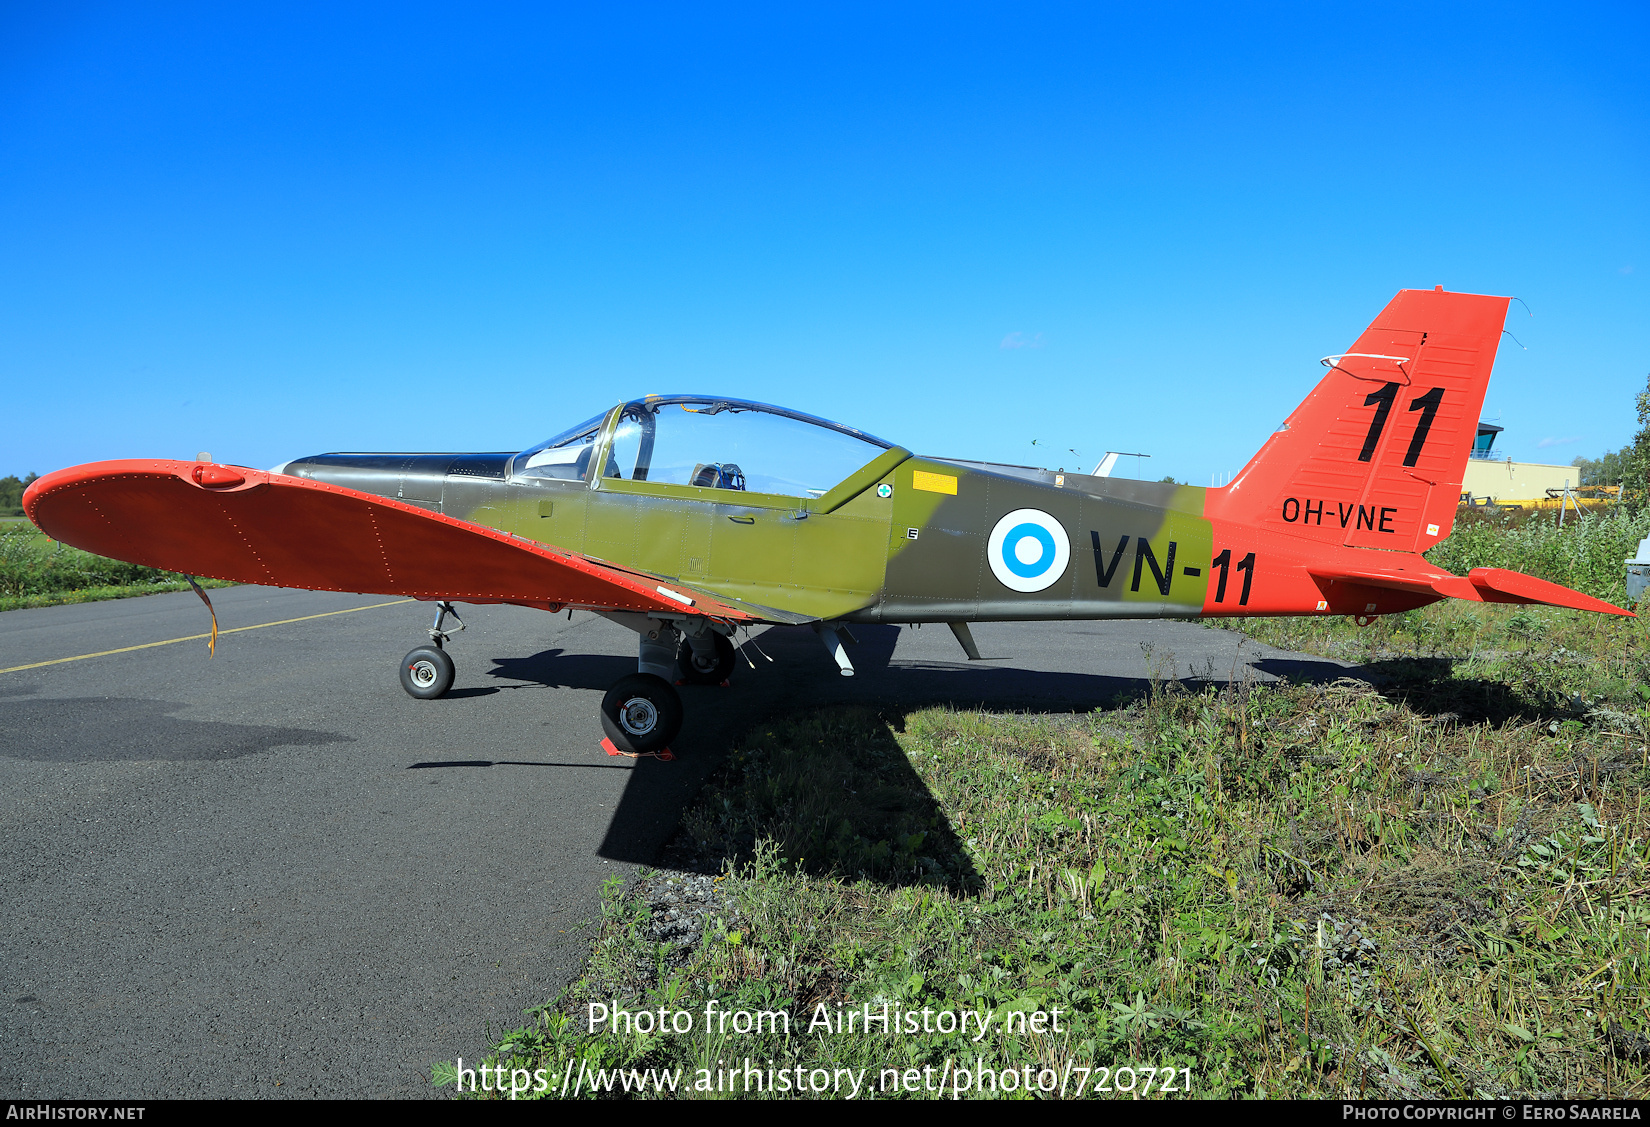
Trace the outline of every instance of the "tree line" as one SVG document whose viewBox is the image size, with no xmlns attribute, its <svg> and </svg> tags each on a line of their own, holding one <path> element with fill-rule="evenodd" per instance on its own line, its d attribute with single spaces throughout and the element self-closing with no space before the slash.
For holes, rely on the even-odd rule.
<svg viewBox="0 0 1650 1127">
<path fill-rule="evenodd" d="M 1631 508 L 1640 509 L 1650 505 L 1650 379 L 1645 390 L 1636 396 L 1636 411 L 1639 428 L 1632 442 L 1615 451 L 1609 452 L 1594 460 L 1580 455 L 1571 463 L 1580 470 L 1580 485 L 1622 485 L 1622 502 Z"/>
<path fill-rule="evenodd" d="M 12 475 L 0 478 L 0 512 L 20 509 L 22 494 L 31 483 L 37 479 L 38 474 L 32 472 L 22 479 Z"/>
</svg>

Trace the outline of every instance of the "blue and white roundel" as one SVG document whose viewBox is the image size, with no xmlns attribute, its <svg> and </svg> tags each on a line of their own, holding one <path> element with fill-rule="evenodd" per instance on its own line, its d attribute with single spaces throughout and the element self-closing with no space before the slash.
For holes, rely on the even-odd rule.
<svg viewBox="0 0 1650 1127">
<path fill-rule="evenodd" d="M 1030 593 L 1045 590 L 1061 578 L 1068 565 L 1070 553 L 1069 539 L 1060 522 L 1040 510 L 1020 509 L 1007 514 L 996 523 L 989 537 L 987 548 L 988 561 L 995 577 L 1011 590 Z"/>
</svg>

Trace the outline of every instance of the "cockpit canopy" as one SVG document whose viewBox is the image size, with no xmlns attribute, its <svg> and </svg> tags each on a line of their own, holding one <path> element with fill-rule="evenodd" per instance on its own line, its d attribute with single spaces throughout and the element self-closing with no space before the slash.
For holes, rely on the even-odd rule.
<svg viewBox="0 0 1650 1127">
<path fill-rule="evenodd" d="M 622 405 L 610 429 L 603 429 L 614 411 L 592 418 L 522 453 L 515 460 L 515 475 L 570 480 L 589 480 L 593 462 L 605 458 L 604 477 L 801 497 L 818 497 L 889 448 L 891 444 L 851 428 L 797 412 L 753 402 L 705 396 L 649 396 Z"/>
</svg>

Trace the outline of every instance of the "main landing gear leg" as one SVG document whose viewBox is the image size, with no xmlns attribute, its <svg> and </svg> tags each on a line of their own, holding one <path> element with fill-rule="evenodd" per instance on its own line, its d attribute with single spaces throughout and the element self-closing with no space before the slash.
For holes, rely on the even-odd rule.
<svg viewBox="0 0 1650 1127">
<path fill-rule="evenodd" d="M 465 629 L 465 624 L 448 601 L 439 602 L 434 623 L 430 631 L 431 644 L 414 649 L 402 659 L 399 676 L 402 687 L 410 695 L 419 699 L 436 699 L 450 689 L 455 677 L 455 665 L 442 647 L 452 634 Z M 444 620 L 449 614 L 459 624 L 456 631 L 444 630 Z"/>
<path fill-rule="evenodd" d="M 698 685 L 725 685 L 736 664 L 737 658 L 732 642 L 723 634 L 707 626 L 703 626 L 697 634 L 686 633 L 676 655 L 675 661 L 679 684 Z"/>
<path fill-rule="evenodd" d="M 639 637 L 638 672 L 620 679 L 607 692 L 601 706 L 603 732 L 615 750 L 626 755 L 668 755 L 669 743 L 680 731 L 683 715 L 680 698 L 670 680 L 676 669 L 676 659 L 681 633 L 669 622 L 655 621 Z"/>
</svg>

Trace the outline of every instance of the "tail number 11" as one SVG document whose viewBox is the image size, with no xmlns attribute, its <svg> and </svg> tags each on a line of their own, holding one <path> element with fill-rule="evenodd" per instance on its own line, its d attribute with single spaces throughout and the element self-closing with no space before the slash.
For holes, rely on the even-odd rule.
<svg viewBox="0 0 1650 1127">
<path fill-rule="evenodd" d="M 1227 548 L 1212 560 L 1212 568 L 1219 570 L 1215 599 L 1217 603 L 1224 601 L 1230 571 L 1233 566 L 1231 560 L 1231 549 Z M 1235 564 L 1235 570 L 1243 573 L 1243 579 L 1238 605 L 1246 606 L 1249 600 L 1256 557 L 1255 552 L 1250 552 Z"/>
<path fill-rule="evenodd" d="M 1409 411 L 1420 411 L 1421 415 L 1402 463 L 1406 467 L 1415 467 L 1426 441 L 1443 396 L 1443 387 L 1435 387 L 1410 402 Z M 1388 382 L 1380 389 L 1367 395 L 1363 405 L 1377 407 L 1358 457 L 1358 461 L 1367 462 L 1371 461 L 1385 426 L 1399 386 L 1396 382 Z"/>
</svg>

